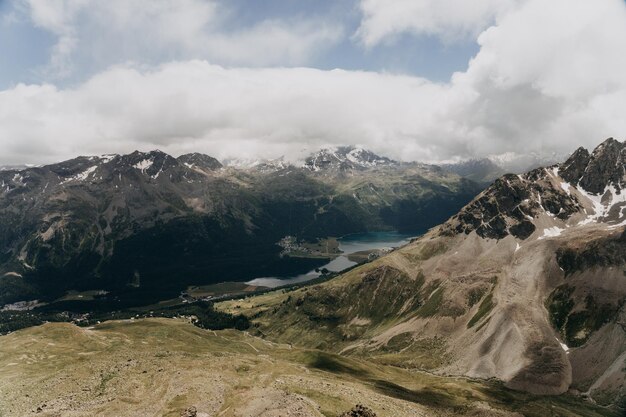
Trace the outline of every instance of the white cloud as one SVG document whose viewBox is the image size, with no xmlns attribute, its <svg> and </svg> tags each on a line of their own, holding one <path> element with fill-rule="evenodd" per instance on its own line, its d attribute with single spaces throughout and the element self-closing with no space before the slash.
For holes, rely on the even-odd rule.
<svg viewBox="0 0 626 417">
<path fill-rule="evenodd" d="M 316 19 L 292 19 L 263 21 L 247 27 L 236 29 L 228 28 L 232 12 L 224 3 L 212 0 L 24 0 L 27 4 L 27 9 L 34 24 L 56 35 L 58 40 L 51 52 L 48 74 L 62 78 L 70 75 L 78 64 L 85 63 L 99 68 L 127 62 L 160 62 L 164 60 L 201 58 L 227 65 L 305 65 L 317 52 L 332 45 L 342 37 L 342 29 L 338 24 L 326 23 Z"/>
<path fill-rule="evenodd" d="M 418 35 L 431 35 L 439 37 L 447 42 L 469 37 L 475 37 L 484 29 L 492 24 L 495 18 L 512 7 L 518 0 L 360 0 L 359 7 L 363 16 L 361 24 L 356 35 L 366 46 L 373 46 L 385 40 L 389 40 L 402 33 L 410 33 Z"/>
<path fill-rule="evenodd" d="M 4 163 L 53 161 L 78 154 L 117 152 L 157 148 L 176 154 L 188 151 L 203 151 L 219 157 L 286 156 L 294 160 L 304 152 L 326 144 L 361 144 L 385 155 L 406 160 L 439 160 L 510 152 L 566 153 L 581 145 L 592 147 L 607 136 L 626 137 L 626 57 L 626 4 L 620 0 L 529 0 L 499 17 L 497 23 L 478 36 L 480 50 L 465 72 L 456 73 L 448 83 L 433 83 L 422 78 L 381 73 L 336 70 L 326 71 L 303 68 L 225 68 L 201 60 L 172 62 L 149 69 L 132 65 L 116 66 L 73 88 L 59 89 L 50 85 L 20 85 L 0 93 L 0 152 Z"/>
</svg>

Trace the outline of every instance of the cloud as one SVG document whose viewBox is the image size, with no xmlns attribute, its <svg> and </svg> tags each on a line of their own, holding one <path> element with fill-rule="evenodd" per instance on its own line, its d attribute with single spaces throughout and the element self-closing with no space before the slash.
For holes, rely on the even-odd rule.
<svg viewBox="0 0 626 417">
<path fill-rule="evenodd" d="M 339 24 L 324 22 L 318 19 L 290 18 L 261 21 L 243 28 L 232 28 L 233 12 L 224 3 L 213 0 L 109 0 L 105 1 L 89 0 L 23 0 L 26 4 L 26 9 L 35 25 L 56 35 L 57 41 L 52 50 L 49 65 L 45 70 L 48 75 L 59 78 L 71 76 L 80 66 L 100 68 L 127 62 L 154 63 L 176 59 L 200 58 L 226 65 L 264 66 L 269 65 L 302 65 L 307 63 L 315 54 L 339 41 L 343 34 L 343 29 Z"/>
<path fill-rule="evenodd" d="M 93 154 L 159 148 L 173 154 L 199 150 L 219 157 L 276 157 L 284 155 L 293 160 L 320 146 L 334 144 L 359 144 L 396 159 L 432 161 L 481 156 L 509 152 L 566 153 L 579 146 L 592 147 L 607 136 L 625 137 L 626 130 L 626 59 L 621 52 L 626 50 L 626 4 L 620 0 L 529 0 L 499 17 L 497 23 L 483 31 L 478 38 L 480 49 L 465 71 L 456 73 L 448 83 L 435 83 L 419 77 L 370 72 L 300 68 L 232 68 L 216 65 L 204 60 L 181 60 L 151 67 L 129 64 L 113 67 L 72 88 L 61 89 L 52 85 L 19 85 L 0 93 L 0 152 L 2 163 L 47 162 L 81 154 Z"/>
<path fill-rule="evenodd" d="M 474 38 L 483 30 L 492 24 L 495 18 L 515 5 L 516 0 L 394 0 L 360 0 L 359 8 L 363 16 L 361 24 L 356 34 L 357 38 L 365 45 L 369 47 L 375 46 L 381 42 L 391 40 L 399 34 L 406 33 L 435 36 L 449 42 L 469 37 Z"/>
</svg>

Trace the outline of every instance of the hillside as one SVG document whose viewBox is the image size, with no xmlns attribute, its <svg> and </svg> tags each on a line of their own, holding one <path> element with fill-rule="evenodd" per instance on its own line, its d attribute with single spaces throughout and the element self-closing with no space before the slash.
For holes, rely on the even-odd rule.
<svg viewBox="0 0 626 417">
<path fill-rule="evenodd" d="M 368 361 L 348 358 L 316 350 L 300 349 L 284 344 L 278 344 L 232 330 L 214 332 L 200 329 L 181 319 L 150 319 L 106 322 L 90 328 L 81 328 L 68 324 L 49 324 L 16 332 L 0 338 L 0 416 L 155 416 L 176 417 L 194 415 L 198 417 L 216 416 L 233 417 L 336 417 L 360 403 L 372 409 L 378 417 L 476 416 L 487 417 L 542 417 L 550 412 L 565 416 L 574 416 L 581 412 L 593 417 L 612 416 L 610 411 L 588 405 L 570 396 L 553 399 L 510 391 L 498 384 L 461 378 L 450 378 L 373 364 Z"/>
<path fill-rule="evenodd" d="M 626 189 L 626 144 L 609 138 L 591 153 L 580 148 L 564 163 L 518 175 L 504 175 L 449 220 L 411 244 L 327 282 L 294 291 L 273 293 L 217 305 L 224 311 L 243 313 L 252 319 L 258 334 L 268 339 L 306 347 L 325 349 L 353 358 L 363 358 L 380 365 L 391 365 L 410 370 L 426 370 L 443 375 L 462 375 L 484 379 L 495 378 L 504 382 L 507 387 L 539 394 L 560 394 L 569 391 L 607 406 L 625 406 L 626 311 Z"/>
</svg>

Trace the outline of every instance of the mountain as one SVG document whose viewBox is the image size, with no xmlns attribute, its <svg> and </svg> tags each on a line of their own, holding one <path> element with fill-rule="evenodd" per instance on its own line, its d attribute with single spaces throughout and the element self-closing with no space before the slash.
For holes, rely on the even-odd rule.
<svg viewBox="0 0 626 417">
<path fill-rule="evenodd" d="M 372 167 L 391 166 L 395 166 L 399 163 L 388 158 L 379 156 L 370 151 L 361 148 L 350 146 L 340 146 L 335 148 L 325 148 L 312 155 L 305 159 L 304 166 L 307 169 L 314 172 L 344 171 L 357 170 L 365 170 Z"/>
<path fill-rule="evenodd" d="M 487 156 L 488 159 L 508 173 L 521 173 L 529 171 L 536 168 L 553 165 L 567 157 L 565 154 L 558 154 L 554 152 L 550 153 L 545 153 L 531 152 L 522 154 L 514 152 L 507 152 L 500 154 L 492 154 Z"/>
<path fill-rule="evenodd" d="M 6 165 L 0 166 L 0 171 L 15 170 L 22 170 L 33 166 L 25 165 L 26 164 L 22 165 Z"/>
<path fill-rule="evenodd" d="M 225 160 L 225 165 L 237 169 L 267 172 L 277 171 L 295 166 L 286 161 L 284 157 L 280 157 L 275 159 L 248 159 L 234 158 Z"/>
<path fill-rule="evenodd" d="M 437 224 L 455 212 L 480 191 L 479 185 L 432 166 L 414 164 L 403 166 L 395 164 L 382 165 L 374 161 L 389 161 L 365 151 L 345 151 L 349 157 L 372 165 L 358 167 L 360 175 L 344 178 L 345 170 L 323 175 L 304 167 L 268 162 L 246 169 L 224 166 L 213 157 L 195 153 L 175 158 L 160 151 L 136 152 L 126 155 L 84 156 L 52 165 L 0 172 L 0 304 L 36 299 L 52 301 L 69 290 L 101 290 L 110 292 L 106 299 L 121 303 L 148 303 L 176 296 L 190 284 L 202 284 L 305 272 L 326 261 L 318 259 L 281 258 L 278 242 L 287 235 L 307 240 L 367 231 L 390 230 L 419 233 Z"/>
<path fill-rule="evenodd" d="M 539 167 L 553 165 L 557 163 L 561 158 L 556 154 L 542 155 L 536 153 L 522 154 L 511 152 L 506 153 L 490 155 L 484 158 L 463 160 L 455 163 L 439 164 L 443 169 L 457 174 L 465 178 L 470 179 L 478 183 L 487 185 L 491 184 L 494 180 L 507 173 L 511 173 L 520 174 Z"/>
<path fill-rule="evenodd" d="M 244 304 L 231 300 L 217 305 L 221 311 L 242 313 L 250 317 L 257 334 L 273 341 L 329 351 L 382 366 L 390 365 L 412 370 L 427 370 L 439 375 L 455 375 L 502 381 L 509 388 L 543 395 L 570 392 L 622 413 L 626 403 L 626 185 L 626 144 L 609 138 L 590 153 L 582 148 L 561 164 L 535 169 L 521 175 L 509 174 L 502 176 L 447 221 L 406 246 L 330 280 L 289 292 L 276 292 L 249 299 Z"/>
<path fill-rule="evenodd" d="M 182 155 L 176 159 L 188 168 L 193 169 L 199 170 L 204 173 L 206 173 L 217 170 L 224 167 L 217 159 L 210 156 L 198 153 L 191 153 L 189 154 Z"/>
<path fill-rule="evenodd" d="M 451 164 L 440 164 L 441 167 L 446 170 L 454 173 L 462 177 L 470 179 L 478 183 L 490 184 L 495 179 L 506 173 L 504 168 L 498 165 L 488 158 L 484 158 L 480 159 L 471 159 Z"/>
</svg>

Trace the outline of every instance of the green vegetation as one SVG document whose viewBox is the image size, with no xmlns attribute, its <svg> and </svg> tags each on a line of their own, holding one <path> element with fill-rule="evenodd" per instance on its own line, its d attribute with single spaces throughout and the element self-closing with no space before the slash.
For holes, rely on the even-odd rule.
<svg viewBox="0 0 626 417">
<path fill-rule="evenodd" d="M 417 315 L 421 317 L 430 317 L 436 315 L 439 311 L 443 298 L 443 288 L 437 288 L 428 299 L 417 311 Z"/>
<path fill-rule="evenodd" d="M 504 410 L 521 413 L 524 417 L 543 417 L 547 416 L 568 417 L 617 417 L 620 412 L 599 407 L 567 393 L 557 396 L 539 396 L 508 389 L 499 382 L 491 381 L 476 381 L 457 378 L 436 377 L 425 373 L 413 372 L 409 376 L 401 371 L 368 366 L 362 362 L 340 356 L 317 351 L 312 351 L 307 354 L 309 367 L 338 375 L 349 380 L 357 380 L 369 386 L 374 390 L 386 396 L 421 405 L 437 410 L 445 411 L 454 415 L 472 414 L 471 403 L 478 401 L 484 401 L 491 405 Z"/>
<path fill-rule="evenodd" d="M 485 288 L 479 287 L 481 288 L 473 288 L 469 290 L 468 295 L 468 306 L 471 308 L 481 300 L 485 294 L 487 290 Z"/>
<path fill-rule="evenodd" d="M 470 328 L 474 326 L 478 322 L 490 312 L 494 306 L 493 299 L 493 295 L 491 291 L 483 300 L 480 305 L 477 311 L 467 324 L 467 327 Z"/>
<path fill-rule="evenodd" d="M 582 300 L 575 297 L 575 288 L 566 284 L 555 289 L 546 301 L 546 306 L 550 314 L 551 321 L 554 327 L 561 332 L 568 346 L 577 347 L 583 345 L 593 333 L 616 316 L 621 307 L 626 300 L 622 300 L 616 304 L 599 302 L 592 295 L 588 295 Z M 578 303 L 581 308 L 575 308 Z"/>
<path fill-rule="evenodd" d="M 574 301 L 570 298 L 575 288 L 564 284 L 555 289 L 546 301 L 546 306 L 549 312 L 552 323 L 556 329 L 562 330 L 567 320 L 567 318 L 574 306 Z"/>
<path fill-rule="evenodd" d="M 468 329 L 473 327 L 477 323 L 491 312 L 495 304 L 493 300 L 493 292 L 497 284 L 497 277 L 495 276 L 490 279 L 491 287 L 487 295 L 485 297 L 486 290 L 481 288 L 479 289 L 474 289 L 469 292 L 468 301 L 470 308 L 478 302 L 482 297 L 482 301 L 473 317 L 469 321 L 467 324 Z M 475 331 L 478 331 L 487 323 L 488 320 L 482 323 Z"/>
<path fill-rule="evenodd" d="M 567 318 L 564 328 L 565 338 L 570 346 L 575 347 L 583 345 L 591 335 L 594 332 L 600 329 L 600 327 L 614 318 L 619 310 L 621 306 L 607 303 L 599 303 L 589 294 L 585 299 L 585 309 L 570 314 Z"/>
<path fill-rule="evenodd" d="M 446 350 L 446 344 L 444 340 L 440 338 L 425 338 L 415 339 L 415 335 L 408 333 L 402 333 L 391 338 L 388 343 L 377 351 L 369 352 L 355 352 L 354 354 L 360 357 L 366 357 L 375 363 L 407 369 L 431 370 L 446 364 L 449 360 Z"/>
<path fill-rule="evenodd" d="M 71 321 L 71 316 L 66 312 L 52 312 L 48 313 L 31 311 L 0 311 L 0 335 L 6 334 L 14 331 L 33 326 L 37 326 L 47 322 L 67 322 Z"/>
<path fill-rule="evenodd" d="M 249 321 L 244 315 L 234 315 L 215 310 L 212 303 L 206 302 L 197 302 L 190 304 L 181 304 L 169 307 L 156 308 L 150 311 L 144 310 L 128 309 L 117 311 L 94 312 L 90 314 L 78 314 L 65 311 L 55 311 L 53 306 L 47 306 L 29 311 L 0 311 L 0 334 L 6 334 L 21 329 L 42 324 L 46 322 L 73 322 L 82 326 L 90 326 L 100 322 L 111 320 L 124 320 L 151 317 L 162 317 L 166 318 L 183 317 L 191 317 L 194 325 L 201 328 L 215 330 L 231 328 L 245 331 L 250 325 Z"/>
<path fill-rule="evenodd" d="M 9 406 L 16 415 L 25 415 L 52 397 L 60 399 L 72 398 L 71 403 L 48 403 L 47 413 L 58 412 L 57 406 L 81 407 L 68 409 L 79 415 L 130 415 L 136 409 L 153 409 L 157 415 L 175 416 L 191 405 L 197 406 L 199 412 L 211 412 L 225 416 L 258 415 L 248 407 L 257 404 L 261 412 L 278 404 L 299 406 L 309 403 L 325 416 L 334 417 L 358 403 L 369 405 L 380 417 L 407 417 L 422 413 L 429 415 L 460 415 L 477 416 L 486 410 L 477 403 L 485 404 L 501 411 L 514 411 L 528 417 L 563 416 L 617 417 L 618 413 L 598 407 L 568 394 L 557 396 L 537 396 L 510 390 L 495 382 L 444 376 L 386 365 L 369 357 L 358 358 L 276 344 L 232 330 L 204 331 L 182 320 L 147 319 L 132 321 L 109 321 L 84 330 L 65 324 L 49 324 L 4 336 L 0 348 L 0 392 L 3 406 Z M 405 334 L 391 340 L 387 347 L 390 353 L 396 353 L 411 335 Z M 20 361 L 27 346 L 30 361 L 36 361 L 37 366 Z M 416 340 L 422 350 L 440 342 Z M 114 392 L 125 394 L 102 403 L 102 399 Z M 225 398 L 215 410 L 213 398 Z M 178 388 L 182 381 L 186 384 L 184 394 Z M 304 402 L 292 394 L 304 397 Z"/>
</svg>

